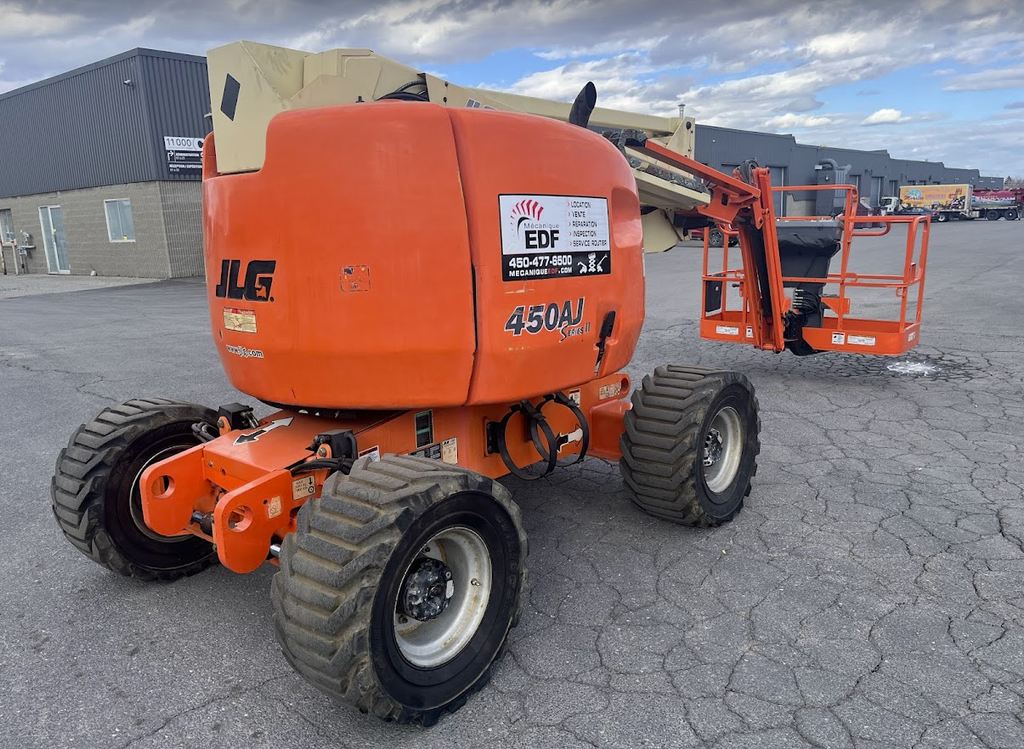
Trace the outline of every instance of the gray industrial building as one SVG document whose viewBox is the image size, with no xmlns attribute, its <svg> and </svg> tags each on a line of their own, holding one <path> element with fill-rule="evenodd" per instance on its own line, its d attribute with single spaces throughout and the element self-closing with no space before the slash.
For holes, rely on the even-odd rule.
<svg viewBox="0 0 1024 749">
<path fill-rule="evenodd" d="M 0 95 L 0 255 L 4 273 L 68 273 L 166 278 L 202 275 L 201 146 L 209 127 L 204 116 L 211 108 L 205 57 L 143 49 L 136 49 Z M 697 125 L 695 153 L 697 160 L 727 172 L 749 157 L 770 168 L 775 185 L 853 183 L 873 207 L 904 184 L 970 183 L 976 186 L 1001 187 L 1003 179 L 981 177 L 977 170 L 944 167 L 943 163 L 894 159 L 885 151 L 859 151 L 798 144 L 793 136 L 769 134 Z M 829 212 L 820 199 L 831 200 L 831 193 L 801 192 L 776 197 L 779 215 L 805 215 Z"/>
<path fill-rule="evenodd" d="M 205 57 L 137 49 L 0 95 L 0 238 L 5 272 L 94 274 L 164 278 L 202 275 L 203 269 L 201 214 L 201 148 L 210 101 Z"/>
<path fill-rule="evenodd" d="M 1003 188 L 1003 177 L 982 177 L 978 170 L 947 167 L 941 162 L 918 161 L 891 158 L 886 150 L 866 151 L 800 144 L 791 134 L 772 134 L 701 125 L 697 123 L 695 138 L 695 160 L 727 173 L 750 157 L 770 169 L 773 184 L 777 186 L 830 184 L 835 183 L 856 185 L 860 196 L 866 199 L 871 207 L 877 207 L 882 197 L 896 196 L 900 185 L 945 184 L 970 184 L 976 187 Z M 831 191 L 818 193 L 803 191 L 776 196 L 776 211 L 781 215 L 815 215 L 831 212 L 822 208 L 821 199 L 831 200 Z"/>
</svg>

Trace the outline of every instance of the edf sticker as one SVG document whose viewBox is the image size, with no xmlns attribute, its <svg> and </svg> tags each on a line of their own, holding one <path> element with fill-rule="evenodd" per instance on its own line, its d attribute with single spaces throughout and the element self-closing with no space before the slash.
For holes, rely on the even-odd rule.
<svg viewBox="0 0 1024 749">
<path fill-rule="evenodd" d="M 503 280 L 507 281 L 611 274 L 612 262 L 607 199 L 586 196 L 518 195 L 499 195 L 499 208 L 501 216 L 502 264 Z"/>
</svg>

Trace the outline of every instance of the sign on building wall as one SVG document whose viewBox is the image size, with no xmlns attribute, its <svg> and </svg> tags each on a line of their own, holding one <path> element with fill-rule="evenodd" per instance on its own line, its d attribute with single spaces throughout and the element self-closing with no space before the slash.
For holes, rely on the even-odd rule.
<svg viewBox="0 0 1024 749">
<path fill-rule="evenodd" d="M 204 138 L 181 136 L 164 136 L 166 155 L 169 174 L 191 174 L 197 176 L 201 175 L 202 165 L 201 158 Z"/>
</svg>

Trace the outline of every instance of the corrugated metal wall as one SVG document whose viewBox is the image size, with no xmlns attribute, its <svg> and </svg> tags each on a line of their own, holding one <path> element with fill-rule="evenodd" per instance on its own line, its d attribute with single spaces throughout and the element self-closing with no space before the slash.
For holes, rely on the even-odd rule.
<svg viewBox="0 0 1024 749">
<path fill-rule="evenodd" d="M 210 109 L 204 58 L 145 50 L 134 50 L 0 96 L 0 198 L 116 184 L 175 179 L 199 179 L 199 172 L 175 175 L 168 173 L 163 135 L 202 137 L 207 133 L 203 116 Z"/>
<path fill-rule="evenodd" d="M 796 145 L 795 138 L 791 135 L 785 135 L 758 133 L 711 126 L 703 126 L 698 123 L 696 127 L 695 140 L 695 151 L 696 159 L 717 169 L 727 166 L 735 166 L 747 159 L 754 158 L 762 165 L 786 167 L 790 165 Z"/>
<path fill-rule="evenodd" d="M 165 53 L 158 57 L 148 54 L 140 55 L 142 84 L 145 88 L 150 110 L 149 131 L 156 153 L 160 155 L 157 178 L 163 180 L 187 180 L 201 177 L 201 170 L 193 170 L 187 173 L 172 173 L 168 168 L 164 140 L 164 136 L 204 138 L 210 130 L 209 121 L 204 119 L 204 115 L 210 111 L 210 96 L 205 58 Z"/>
<path fill-rule="evenodd" d="M 137 81 L 139 61 L 133 56 L 97 67 L 93 66 L 0 97 L 0 196 L 6 197 L 155 179 L 146 121 L 146 103 L 140 86 L 124 84 L 126 80 Z"/>
</svg>

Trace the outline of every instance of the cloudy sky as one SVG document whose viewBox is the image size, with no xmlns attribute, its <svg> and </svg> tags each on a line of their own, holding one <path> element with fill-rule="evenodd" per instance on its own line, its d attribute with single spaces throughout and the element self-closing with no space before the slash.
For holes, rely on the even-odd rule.
<svg viewBox="0 0 1024 749">
<path fill-rule="evenodd" d="M 895 157 L 944 161 L 949 166 L 979 168 L 984 175 L 1024 177 L 1024 3 L 1019 0 L 733 0 L 380 0 L 0 0 L 0 92 L 139 46 L 200 54 L 223 43 L 244 39 L 317 51 L 334 47 L 365 47 L 462 84 L 570 100 L 588 79 L 597 83 L 600 104 L 640 112 L 675 114 L 679 102 L 700 123 L 795 135 L 799 142 L 865 149 L 886 149 Z"/>
</svg>

